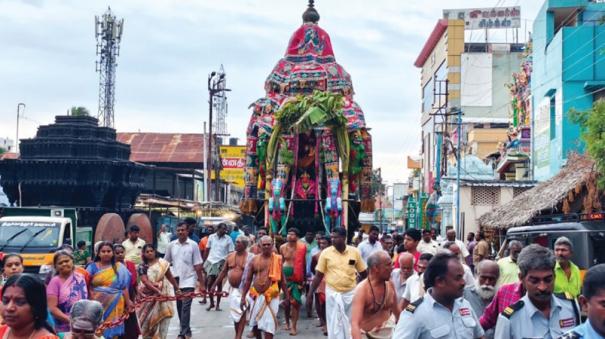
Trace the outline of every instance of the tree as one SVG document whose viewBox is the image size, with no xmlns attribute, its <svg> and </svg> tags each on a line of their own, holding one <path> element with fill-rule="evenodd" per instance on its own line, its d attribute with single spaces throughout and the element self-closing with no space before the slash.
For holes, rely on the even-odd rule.
<svg viewBox="0 0 605 339">
<path fill-rule="evenodd" d="M 596 168 L 600 174 L 604 174 L 605 172 L 605 100 L 598 100 L 593 103 L 592 109 L 583 112 L 573 111 L 575 110 L 570 111 L 570 115 L 573 121 L 581 126 L 581 139 L 585 142 L 587 151 L 588 153 L 595 162 Z M 601 175 L 600 175 L 598 181 L 598 187 L 602 189 L 605 188 L 605 175 Z"/>
<path fill-rule="evenodd" d="M 5 149 L 1 147 L 0 148 L 0 155 L 4 154 L 5 152 L 6 154 L 6 149 Z"/>
<path fill-rule="evenodd" d="M 88 109 L 84 107 L 80 106 L 72 106 L 70 110 L 70 115 L 73 116 L 90 116 L 90 113 Z"/>
</svg>

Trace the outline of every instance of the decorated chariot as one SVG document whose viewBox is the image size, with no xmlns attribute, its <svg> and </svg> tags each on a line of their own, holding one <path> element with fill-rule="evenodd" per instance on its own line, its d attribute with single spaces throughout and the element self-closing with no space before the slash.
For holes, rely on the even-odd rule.
<svg viewBox="0 0 605 339">
<path fill-rule="evenodd" d="M 318 26 L 319 16 L 311 0 L 303 16 L 303 24 L 292 35 L 285 56 L 279 60 L 265 81 L 266 96 L 257 100 L 250 106 L 253 111 L 247 130 L 247 139 L 244 198 L 240 207 L 242 213 L 254 216 L 258 226 L 266 226 L 272 234 L 285 234 L 288 227 L 296 227 L 302 231 L 329 231 L 338 225 L 351 230 L 359 226 L 358 216 L 360 212 L 373 212 L 374 201 L 371 190 L 372 170 L 372 144 L 362 109 L 353 99 L 354 91 L 350 75 L 336 61 L 329 35 Z"/>
</svg>

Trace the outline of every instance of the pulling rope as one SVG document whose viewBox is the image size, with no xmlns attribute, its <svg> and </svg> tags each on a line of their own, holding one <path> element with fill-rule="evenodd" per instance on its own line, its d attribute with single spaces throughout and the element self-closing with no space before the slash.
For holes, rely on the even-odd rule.
<svg viewBox="0 0 605 339">
<path fill-rule="evenodd" d="M 166 295 L 154 295 L 142 297 L 137 299 L 134 305 L 136 309 L 140 309 L 143 305 L 145 303 L 157 301 L 160 302 L 173 301 L 185 299 L 192 299 L 196 297 L 218 296 L 225 297 L 229 295 L 225 290 L 221 292 L 194 292 L 180 293 L 174 296 Z M 95 333 L 97 336 L 101 336 L 105 330 L 111 328 L 116 327 L 121 325 L 131 316 L 127 309 L 126 312 L 116 319 L 111 321 L 106 321 L 99 325 Z"/>
</svg>

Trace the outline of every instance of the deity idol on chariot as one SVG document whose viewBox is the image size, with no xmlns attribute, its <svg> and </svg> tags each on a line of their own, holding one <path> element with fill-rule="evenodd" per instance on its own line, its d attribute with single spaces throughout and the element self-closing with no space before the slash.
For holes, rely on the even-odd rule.
<svg viewBox="0 0 605 339">
<path fill-rule="evenodd" d="M 328 231 L 337 226 L 348 228 L 358 225 L 357 217 L 360 212 L 373 212 L 374 200 L 371 193 L 372 167 L 372 144 L 362 109 L 353 99 L 354 93 L 351 77 L 336 60 L 329 35 L 318 25 L 319 15 L 312 0 L 303 15 L 303 24 L 292 35 L 284 57 L 279 60 L 265 81 L 266 96 L 259 99 L 250 106 L 253 111 L 247 130 L 247 139 L 244 198 L 240 207 L 244 214 L 257 216 L 272 234 L 284 234 L 289 227 L 297 227 L 302 231 Z"/>
</svg>

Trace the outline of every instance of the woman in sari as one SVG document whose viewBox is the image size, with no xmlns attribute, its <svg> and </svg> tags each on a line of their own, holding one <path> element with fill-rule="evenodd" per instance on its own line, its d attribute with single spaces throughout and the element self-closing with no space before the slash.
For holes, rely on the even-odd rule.
<svg viewBox="0 0 605 339">
<path fill-rule="evenodd" d="M 139 275 L 141 281 L 139 285 L 139 292 L 142 297 L 154 295 L 173 295 L 173 290 L 180 293 L 177 282 L 172 275 L 170 269 L 170 264 L 157 256 L 157 252 L 151 244 L 146 244 L 142 249 L 142 256 L 143 262 L 139 267 Z M 166 339 L 170 321 L 174 314 L 173 301 L 151 301 L 144 303 L 138 312 L 142 333 L 144 339 Z"/>
<path fill-rule="evenodd" d="M 129 260 L 125 260 L 125 248 L 122 244 L 118 243 L 114 244 L 114 248 L 115 260 L 125 266 L 130 274 L 130 283 L 128 289 L 130 301 L 134 303 L 137 293 L 136 289 L 137 285 L 137 267 L 135 263 Z M 133 309 L 129 314 L 128 318 L 124 324 L 125 328 L 124 337 L 127 338 L 138 338 L 141 333 L 136 313 Z"/>
<path fill-rule="evenodd" d="M 59 333 L 69 332 L 70 315 L 73 304 L 77 301 L 88 297 L 87 284 L 84 276 L 74 270 L 75 267 L 73 257 L 69 252 L 61 250 L 55 253 L 53 260 L 53 264 L 56 275 L 50 281 L 46 289 L 48 300 L 48 307 L 55 321 L 55 330 Z"/>
<path fill-rule="evenodd" d="M 104 311 L 103 316 L 103 321 L 115 321 L 124 314 L 135 309 L 129 298 L 128 288 L 130 283 L 130 274 L 124 265 L 115 261 L 113 246 L 111 242 L 104 242 L 99 245 L 94 262 L 86 268 L 91 277 L 90 288 L 90 298 L 99 301 L 103 306 Z M 118 326 L 106 329 L 103 334 L 106 339 L 119 337 L 124 335 L 124 324 Z"/>
</svg>

